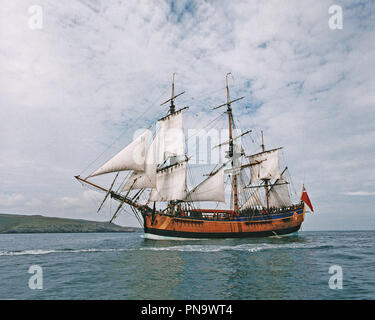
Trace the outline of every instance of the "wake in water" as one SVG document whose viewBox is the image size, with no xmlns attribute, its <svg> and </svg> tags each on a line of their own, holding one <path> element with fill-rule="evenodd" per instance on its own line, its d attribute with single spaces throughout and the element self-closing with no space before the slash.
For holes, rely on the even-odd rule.
<svg viewBox="0 0 375 320">
<path fill-rule="evenodd" d="M 283 244 L 271 244 L 265 243 L 263 244 L 244 244 L 232 246 L 218 245 L 187 245 L 164 247 L 156 247 L 140 248 L 140 250 L 163 251 L 198 252 L 206 252 L 233 251 L 239 251 L 256 252 L 266 250 L 279 249 L 325 249 L 333 247 L 328 245 L 312 244 L 295 243 Z"/>
<path fill-rule="evenodd" d="M 44 249 L 27 250 L 17 251 L 0 251 L 0 256 L 10 256 L 29 255 L 42 255 L 54 253 L 80 253 L 99 252 L 103 252 L 122 251 L 126 251 L 131 249 L 101 249 L 91 248 L 89 249 L 48 249 L 50 250 Z"/>
<path fill-rule="evenodd" d="M 161 247 L 157 246 L 151 247 L 142 247 L 138 249 L 134 248 L 109 248 L 69 249 L 39 249 L 15 251 L 0 251 L 0 256 L 10 256 L 33 255 L 43 255 L 57 253 L 85 253 L 108 252 L 134 251 L 138 250 L 145 251 L 166 251 L 189 252 L 205 252 L 203 253 L 226 251 L 239 251 L 256 252 L 266 250 L 279 249 L 325 249 L 330 248 L 333 246 L 316 244 L 298 243 L 275 244 L 265 243 L 261 243 L 259 244 L 244 244 L 229 246 L 231 245 L 189 245 L 191 244 L 176 246 L 165 246 Z"/>
<path fill-rule="evenodd" d="M 182 252 L 198 252 L 205 253 L 227 251 L 239 251 L 253 253 L 267 250 L 278 250 L 329 249 L 333 247 L 330 243 L 310 241 L 303 237 L 271 237 L 257 240 L 248 239 L 239 242 L 236 240 L 225 240 L 199 239 L 199 242 L 190 240 L 177 242 L 173 241 L 168 242 L 150 241 L 145 240 L 133 242 L 126 242 L 117 249 L 114 240 L 101 242 L 99 247 L 83 248 L 76 249 L 72 248 L 40 248 L 20 250 L 16 250 L 0 251 L 0 256 L 13 256 L 36 255 L 59 254 L 82 253 L 101 253 L 110 252 L 143 251 L 159 251 Z M 103 244 L 108 248 L 100 248 Z"/>
</svg>

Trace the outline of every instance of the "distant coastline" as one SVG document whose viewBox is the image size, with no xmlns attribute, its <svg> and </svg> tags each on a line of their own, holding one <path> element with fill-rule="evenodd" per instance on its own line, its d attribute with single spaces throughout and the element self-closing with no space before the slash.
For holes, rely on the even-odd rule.
<svg viewBox="0 0 375 320">
<path fill-rule="evenodd" d="M 48 217 L 40 215 L 30 215 L 4 214 L 0 213 L 0 234 L 29 233 L 78 233 L 111 232 L 138 232 L 142 229 L 131 227 L 123 227 L 112 223 L 106 222 L 91 221 L 79 219 L 68 219 L 64 218 Z"/>
</svg>

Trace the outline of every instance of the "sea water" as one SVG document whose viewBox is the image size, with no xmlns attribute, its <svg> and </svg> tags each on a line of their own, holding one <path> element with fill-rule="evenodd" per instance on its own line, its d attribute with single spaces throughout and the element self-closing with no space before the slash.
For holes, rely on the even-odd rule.
<svg viewBox="0 0 375 320">
<path fill-rule="evenodd" d="M 375 231 L 321 232 L 302 232 L 294 236 L 251 239 L 172 240 L 159 241 L 146 239 L 142 233 L 93 233 L 37 234 L 0 234 L 0 299 L 187 299 L 323 299 L 375 299 Z M 43 279 L 38 284 L 36 277 Z"/>
</svg>

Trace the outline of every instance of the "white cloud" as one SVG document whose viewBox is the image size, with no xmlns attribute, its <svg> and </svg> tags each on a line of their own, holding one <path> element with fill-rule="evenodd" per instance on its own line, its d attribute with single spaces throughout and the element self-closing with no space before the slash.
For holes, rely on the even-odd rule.
<svg viewBox="0 0 375 320">
<path fill-rule="evenodd" d="M 14 193 L 10 194 L 1 194 L 0 192 L 0 200 L 1 206 L 6 207 L 13 207 L 18 205 L 24 202 L 25 197 L 21 194 Z"/>
<path fill-rule="evenodd" d="M 363 191 L 354 191 L 352 192 L 344 192 L 343 194 L 351 196 L 375 196 L 375 192 Z"/>
<path fill-rule="evenodd" d="M 28 6 L 34 4 L 28 1 L 10 1 L 1 7 L 0 28 L 0 162 L 2 181 L 0 192 L 10 194 L 24 194 L 25 208 L 45 210 L 50 214 L 74 214 L 92 216 L 93 210 L 72 176 L 79 173 L 87 174 L 129 142 L 136 128 L 146 127 L 166 110 L 158 105 L 169 96 L 171 73 L 177 72 L 176 91 L 186 90 L 178 104 L 190 106 L 186 128 L 196 128 L 197 123 L 205 124 L 218 115 L 214 112 L 206 113 L 210 107 L 225 102 L 224 75 L 231 70 L 231 96 L 245 95 L 246 99 L 234 106 L 234 115 L 239 115 L 242 129 L 253 129 L 252 138 L 256 139 L 260 129 L 265 131 L 266 147 L 285 145 L 284 153 L 297 188 L 305 182 L 316 207 L 339 212 L 340 208 L 329 205 L 355 184 L 361 191 L 375 186 L 373 154 L 375 137 L 374 84 L 375 47 L 373 25 L 375 6 L 370 0 L 357 7 L 351 1 L 344 1 L 344 29 L 333 31 L 328 28 L 328 5 L 326 1 L 276 1 L 194 2 L 126 1 L 60 1 L 40 1 L 44 14 L 43 30 L 28 29 Z M 345 203 L 348 211 L 352 210 L 349 198 Z M 253 109 L 244 109 L 252 103 L 258 106 Z"/>
<path fill-rule="evenodd" d="M 33 197 L 32 196 L 31 200 L 27 201 L 25 204 L 25 206 L 33 209 L 34 208 L 38 208 L 42 207 L 43 203 L 43 201 L 37 198 Z"/>
</svg>

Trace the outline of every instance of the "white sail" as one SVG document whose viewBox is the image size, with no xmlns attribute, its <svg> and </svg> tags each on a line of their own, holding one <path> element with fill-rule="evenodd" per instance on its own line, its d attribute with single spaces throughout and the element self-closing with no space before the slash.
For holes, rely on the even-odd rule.
<svg viewBox="0 0 375 320">
<path fill-rule="evenodd" d="M 184 155 L 184 136 L 182 122 L 182 112 L 179 111 L 158 121 L 157 126 L 158 127 L 156 135 L 153 141 L 147 151 L 144 170 L 141 171 L 135 170 L 130 177 L 124 186 L 123 191 L 131 189 L 152 188 L 156 188 L 157 174 L 157 165 L 162 163 L 171 156 Z"/>
<path fill-rule="evenodd" d="M 180 155 L 184 154 L 184 137 L 182 121 L 182 112 L 179 111 L 158 121 L 157 126 L 158 127 L 156 135 L 153 141 L 147 151 L 145 162 L 145 168 L 141 171 L 135 170 L 124 186 L 123 191 L 131 189 L 152 188 L 156 188 L 156 173 L 157 165 L 163 163 L 168 157 Z"/>
<path fill-rule="evenodd" d="M 161 154 L 158 155 L 158 159 L 166 160 L 169 156 L 175 156 L 184 155 L 185 153 L 184 136 L 182 118 L 182 113 L 183 112 L 179 111 L 167 117 L 162 119 L 158 121 L 159 127 L 159 134 L 160 138 L 159 143 L 159 147 L 158 149 Z"/>
<path fill-rule="evenodd" d="M 224 174 L 224 168 L 223 168 L 205 180 L 191 191 L 186 198 L 187 201 L 212 201 L 225 202 Z"/>
<path fill-rule="evenodd" d="M 252 193 L 250 197 L 247 200 L 242 206 L 241 209 L 247 209 L 251 208 L 262 207 L 263 205 L 262 200 L 260 194 L 259 188 L 257 188 L 254 193 Z"/>
<path fill-rule="evenodd" d="M 92 174 L 88 177 L 91 177 L 103 174 L 114 172 L 127 170 L 131 170 L 144 171 L 145 167 L 145 158 L 147 141 L 149 137 L 150 132 L 147 130 L 118 153 Z"/>
<path fill-rule="evenodd" d="M 186 161 L 162 170 L 158 171 L 156 175 L 156 188 L 152 189 L 150 196 L 149 201 L 161 201 L 184 200 L 186 197 Z"/>
<path fill-rule="evenodd" d="M 153 188 L 155 187 L 156 183 L 156 166 L 148 166 L 144 172 L 136 171 L 135 170 L 127 181 L 122 191 L 126 191 L 132 189 Z"/>
<path fill-rule="evenodd" d="M 258 182 L 262 180 L 278 179 L 280 176 L 280 169 L 278 149 L 272 150 L 249 156 L 249 160 L 251 165 L 250 169 L 251 171 L 250 183 L 253 184 Z"/>
<path fill-rule="evenodd" d="M 158 154 L 160 137 L 158 133 L 156 135 L 147 151 L 145 162 L 145 167 L 144 171 L 134 171 L 130 177 L 127 181 L 122 191 L 126 191 L 130 189 L 152 188 L 156 188 L 156 172 L 158 160 Z"/>
<path fill-rule="evenodd" d="M 279 180 L 277 180 L 274 186 L 270 189 L 269 194 L 269 203 L 270 207 L 274 207 L 279 208 L 292 205 L 292 203 L 288 189 L 288 186 L 285 179 L 284 174 L 282 174 Z"/>
</svg>

